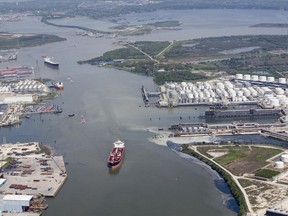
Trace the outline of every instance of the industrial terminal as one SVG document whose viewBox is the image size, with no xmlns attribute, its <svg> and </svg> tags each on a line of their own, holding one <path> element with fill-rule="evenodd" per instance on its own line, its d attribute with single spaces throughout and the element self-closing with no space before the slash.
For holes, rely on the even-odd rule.
<svg viewBox="0 0 288 216">
<path fill-rule="evenodd" d="M 175 136 L 186 136 L 204 134 L 249 134 L 253 133 L 272 137 L 283 140 L 288 141 L 287 126 L 288 119 L 287 115 L 288 107 L 288 82 L 286 78 L 282 78 L 276 79 L 272 77 L 244 74 L 235 74 L 237 75 L 203 82 L 189 83 L 184 82 L 180 83 L 167 83 L 158 87 L 158 91 L 150 93 L 142 85 L 142 95 L 145 103 L 149 106 L 167 107 L 196 106 L 206 106 L 207 108 L 200 118 L 211 119 L 236 119 L 240 120 L 244 118 L 254 118 L 254 122 L 259 118 L 263 118 L 272 117 L 276 119 L 276 123 L 262 124 L 257 122 L 251 123 L 233 122 L 230 124 L 219 124 L 211 125 L 207 124 L 199 126 L 192 123 L 185 125 L 180 124 L 175 126 L 171 126 L 172 130 L 179 126 L 182 129 L 176 131 Z M 156 96 L 158 100 L 154 100 Z M 240 109 L 240 105 L 243 105 Z"/>
<path fill-rule="evenodd" d="M 7 81 L 0 82 L 0 120 L 0 126 L 10 126 L 21 123 L 21 118 L 28 117 L 32 114 L 41 113 L 61 113 L 63 110 L 56 105 L 40 106 L 36 106 L 36 104 L 43 103 L 43 98 L 47 97 L 51 95 L 57 96 L 57 91 L 54 91 L 54 88 L 63 90 L 63 84 L 60 81 L 55 84 L 52 81 L 50 85 L 40 81 L 36 80 L 24 79 L 25 80 Z M 59 83 L 61 83 L 61 86 L 55 85 Z"/>
<path fill-rule="evenodd" d="M 183 147 L 185 143 L 189 151 L 208 162 L 228 173 L 242 193 L 249 212 L 259 215 L 274 215 L 281 208 L 283 215 L 288 214 L 288 186 L 288 153 L 287 149 L 288 135 L 288 79 L 245 74 L 236 74 L 236 75 L 203 82 L 195 82 L 167 83 L 158 87 L 157 92 L 149 92 L 143 85 L 141 90 L 144 103 L 147 107 L 152 106 L 163 108 L 193 107 L 193 110 L 201 106 L 201 110 L 198 114 L 199 119 L 195 122 L 189 116 L 186 122 L 180 115 L 180 122 L 171 126 L 167 129 L 149 130 L 157 134 L 150 139 L 157 144 L 170 145 L 174 143 Z M 252 141 L 254 135 L 276 139 L 282 144 L 274 145 L 263 145 Z M 237 141 L 222 141 L 224 136 L 229 140 L 229 136 L 239 136 L 244 135 L 251 139 L 250 143 Z"/>
<path fill-rule="evenodd" d="M 144 86 L 142 88 L 142 94 L 145 102 L 150 105 L 155 105 L 159 107 L 169 107 L 201 105 L 224 105 L 253 104 L 257 104 L 264 108 L 278 108 L 282 107 L 284 108 L 288 107 L 288 83 L 286 78 L 280 78 L 276 80 L 274 77 L 270 77 L 245 74 L 236 74 L 236 76 L 221 78 L 205 82 L 199 82 L 193 83 L 189 82 L 173 83 L 169 83 L 159 86 L 158 92 L 151 93 L 146 90 Z M 154 104 L 150 102 L 151 97 L 160 97 Z"/>
<path fill-rule="evenodd" d="M 206 106 L 207 108 L 203 114 L 198 118 L 212 119 L 232 119 L 232 123 L 226 124 L 206 124 L 200 125 L 192 123 L 173 125 L 169 128 L 175 132 L 173 136 L 197 136 L 203 134 L 207 135 L 232 134 L 259 134 L 283 140 L 288 141 L 287 125 L 288 119 L 287 115 L 288 107 L 288 83 L 287 79 L 283 78 L 276 79 L 272 77 L 244 74 L 235 74 L 237 75 L 203 82 L 189 83 L 191 82 L 173 83 L 167 83 L 158 87 L 158 92 L 148 92 L 142 85 L 142 95 L 146 104 L 150 106 L 154 105 L 160 107 L 198 106 Z M 277 120 L 273 123 L 258 123 L 257 118 L 264 118 L 271 117 Z M 240 120 L 244 118 L 253 118 L 256 122 L 244 123 Z M 155 96 L 159 100 L 154 100 Z M 154 99 L 151 103 L 150 99 Z M 240 105 L 243 105 L 240 109 Z"/>
<path fill-rule="evenodd" d="M 23 212 L 23 215 L 41 215 L 41 212 L 49 206 L 45 202 L 45 197 L 54 197 L 63 185 L 67 178 L 66 170 L 63 158 L 62 156 L 52 156 L 49 151 L 47 152 L 48 147 L 36 142 L 32 142 L 28 143 L 4 144 L 0 145 L 0 155 L 2 159 L 1 165 L 0 188 L 1 195 L 0 196 L 0 204 L 3 216 L 5 212 L 10 215 L 18 215 Z"/>
</svg>

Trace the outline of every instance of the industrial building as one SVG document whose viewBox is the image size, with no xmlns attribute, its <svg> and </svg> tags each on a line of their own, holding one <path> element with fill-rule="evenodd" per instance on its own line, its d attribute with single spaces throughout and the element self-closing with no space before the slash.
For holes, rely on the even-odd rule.
<svg viewBox="0 0 288 216">
<path fill-rule="evenodd" d="M 32 200 L 33 196 L 31 195 L 5 195 L 2 200 L 2 211 L 5 212 L 5 211 L 8 212 L 18 213 L 27 211 L 30 205 L 30 201 Z"/>
<path fill-rule="evenodd" d="M 283 211 L 278 209 L 268 209 L 266 212 L 265 216 L 288 216 L 288 212 L 287 211 Z"/>
<path fill-rule="evenodd" d="M 24 95 L 12 95 L 4 97 L 2 101 L 3 104 L 20 103 L 33 103 L 34 99 L 33 101 L 33 95 L 31 94 L 26 94 Z"/>
</svg>

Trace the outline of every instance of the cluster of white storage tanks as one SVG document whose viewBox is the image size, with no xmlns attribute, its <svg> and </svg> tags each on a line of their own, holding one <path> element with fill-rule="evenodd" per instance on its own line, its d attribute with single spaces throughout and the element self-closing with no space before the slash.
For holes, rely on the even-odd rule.
<svg viewBox="0 0 288 216">
<path fill-rule="evenodd" d="M 236 79 L 242 80 L 253 81 L 270 82 L 275 82 L 275 77 L 269 76 L 270 77 L 262 76 L 246 74 L 236 74 Z M 278 81 L 278 83 L 285 84 L 287 83 L 287 79 L 285 78 L 279 78 Z"/>
<path fill-rule="evenodd" d="M 167 83 L 163 86 L 160 87 L 160 91 L 163 92 L 167 91 L 169 94 L 169 98 L 170 98 L 178 102 L 186 103 L 203 102 L 218 102 L 224 99 L 224 98 L 234 102 L 243 102 L 247 101 L 263 99 L 268 105 L 275 107 L 283 106 L 288 108 L 288 98 L 285 96 L 288 95 L 288 89 L 286 90 L 279 87 L 272 89 L 266 86 L 253 86 L 249 83 L 245 84 L 233 83 L 227 80 L 219 80 L 215 81 L 203 82 L 198 82 L 194 84 L 184 82 L 180 83 Z"/>
<path fill-rule="evenodd" d="M 45 91 L 47 87 L 46 86 L 46 85 L 40 82 L 33 80 L 22 80 L 17 83 L 14 84 L 13 89 L 14 92 L 34 92 Z"/>
<path fill-rule="evenodd" d="M 284 94 L 286 93 L 283 89 L 279 88 L 275 88 L 275 97 L 273 94 L 269 94 L 264 96 L 264 101 L 269 105 L 273 107 L 278 107 L 282 106 L 283 107 L 288 108 L 288 97 Z"/>
<path fill-rule="evenodd" d="M 279 169 L 283 169 L 285 167 L 285 163 L 288 163 L 288 154 L 283 154 L 280 156 L 280 160 L 275 162 L 275 168 Z"/>
<path fill-rule="evenodd" d="M 180 102 L 210 102 L 217 102 L 219 98 L 219 96 L 217 100 L 217 96 L 215 93 L 212 88 L 212 85 L 208 82 L 202 83 L 204 82 L 198 82 L 195 84 L 183 82 L 179 84 L 177 83 L 167 83 L 161 88 L 160 86 L 160 91 L 162 92 L 166 90 L 169 93 L 169 97 L 175 100 L 176 99 L 180 100 Z"/>
<path fill-rule="evenodd" d="M 0 86 L 0 92 L 4 93 L 5 92 L 11 92 L 11 86 L 9 84 L 5 83 L 1 83 Z"/>
</svg>

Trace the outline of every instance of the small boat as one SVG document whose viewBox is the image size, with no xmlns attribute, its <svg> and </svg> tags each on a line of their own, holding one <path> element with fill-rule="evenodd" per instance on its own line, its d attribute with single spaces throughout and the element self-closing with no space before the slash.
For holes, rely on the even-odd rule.
<svg viewBox="0 0 288 216">
<path fill-rule="evenodd" d="M 123 161 L 125 150 L 125 143 L 119 140 L 113 143 L 114 146 L 108 158 L 108 162 L 107 165 L 109 169 L 115 169 L 119 167 L 120 167 L 122 161 Z"/>
<path fill-rule="evenodd" d="M 81 124 L 85 124 L 86 123 L 86 119 L 85 119 L 84 115 L 81 115 Z"/>
<path fill-rule="evenodd" d="M 76 115 L 73 113 L 68 114 L 69 117 L 72 117 Z"/>
</svg>

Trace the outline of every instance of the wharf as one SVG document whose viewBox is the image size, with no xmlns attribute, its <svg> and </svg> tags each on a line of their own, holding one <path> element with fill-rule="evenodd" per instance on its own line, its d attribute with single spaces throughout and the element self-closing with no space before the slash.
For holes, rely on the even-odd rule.
<svg viewBox="0 0 288 216">
<path fill-rule="evenodd" d="M 288 135 L 285 131 L 281 131 L 281 133 L 274 132 L 270 130 L 262 129 L 261 132 L 264 135 L 262 136 L 266 136 L 281 140 L 286 141 L 288 141 Z"/>
<path fill-rule="evenodd" d="M 50 156 L 45 154 L 41 149 L 42 148 L 40 144 L 36 142 L 31 143 L 18 144 L 4 144 L 0 146 L 1 154 L 1 158 L 15 158 L 2 167 L 3 177 L 7 180 L 5 184 L 1 186 L 1 192 L 4 194 L 21 194 L 25 195 L 32 194 L 42 194 L 48 197 L 54 197 L 63 185 L 67 178 L 66 170 L 63 158 L 62 156 Z"/>
<path fill-rule="evenodd" d="M 226 124 L 197 124 L 189 123 L 173 125 L 168 129 L 174 132 L 173 136 L 176 137 L 200 136 L 213 135 L 215 136 L 220 135 L 237 135 L 258 134 L 275 138 L 286 141 L 288 141 L 288 134 L 284 133 L 288 126 L 284 123 L 265 124 L 253 123 L 238 123 L 234 123 Z"/>
<path fill-rule="evenodd" d="M 145 103 L 148 103 L 149 101 L 148 93 L 147 92 L 144 86 L 144 84 L 141 88 L 142 96 Z"/>
<path fill-rule="evenodd" d="M 48 106 L 32 107 L 28 107 L 26 108 L 24 114 L 23 112 L 24 117 L 26 115 L 38 114 L 53 113 L 62 113 L 62 108 L 58 108 L 60 107 L 56 105 L 50 105 Z"/>
<path fill-rule="evenodd" d="M 281 117 L 285 115 L 285 112 L 280 109 L 246 109 L 242 110 L 213 110 L 205 111 L 205 118 L 228 118 L 247 117 L 259 117 L 276 116 Z"/>
</svg>

